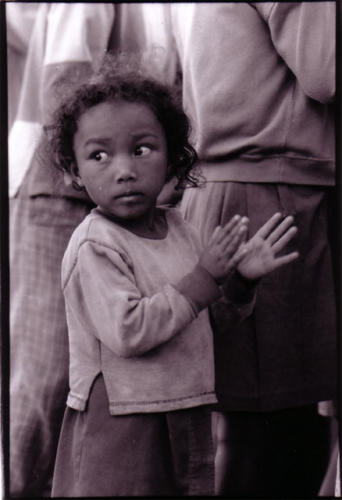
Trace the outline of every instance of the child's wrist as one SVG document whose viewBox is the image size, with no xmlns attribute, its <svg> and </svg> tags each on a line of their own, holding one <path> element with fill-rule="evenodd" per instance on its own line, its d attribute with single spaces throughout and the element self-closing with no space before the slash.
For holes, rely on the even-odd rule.
<svg viewBox="0 0 342 500">
<path fill-rule="evenodd" d="M 219 286 L 215 279 L 206 268 L 197 263 L 193 271 L 188 274 L 178 283 L 174 286 L 178 291 L 190 299 L 191 303 L 195 304 L 198 312 L 207 307 L 221 296 L 221 291 Z"/>
<path fill-rule="evenodd" d="M 245 303 L 249 302 L 253 299 L 255 292 L 256 287 L 260 280 L 260 278 L 252 280 L 243 276 L 236 268 L 229 276 L 225 282 L 222 286 L 222 288 L 226 297 L 233 302 L 240 303 Z"/>
</svg>

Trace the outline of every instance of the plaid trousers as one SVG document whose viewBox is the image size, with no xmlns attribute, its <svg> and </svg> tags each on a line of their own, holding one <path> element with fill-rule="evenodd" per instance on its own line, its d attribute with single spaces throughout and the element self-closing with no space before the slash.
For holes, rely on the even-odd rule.
<svg viewBox="0 0 342 500">
<path fill-rule="evenodd" d="M 82 200 L 44 195 L 30 197 L 24 183 L 18 196 L 11 200 L 10 211 L 10 429 L 10 495 L 18 497 L 39 497 L 50 496 L 53 469 L 59 433 L 65 407 L 65 403 L 68 386 L 68 341 L 63 297 L 60 284 L 60 264 L 71 233 L 89 211 L 90 205 Z"/>
</svg>

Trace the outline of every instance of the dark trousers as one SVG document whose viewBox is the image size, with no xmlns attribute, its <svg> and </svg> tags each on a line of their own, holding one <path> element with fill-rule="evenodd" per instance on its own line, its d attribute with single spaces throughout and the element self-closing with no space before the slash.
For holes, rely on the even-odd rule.
<svg viewBox="0 0 342 500">
<path fill-rule="evenodd" d="M 330 419 L 317 414 L 317 405 L 311 405 L 298 408 L 263 413 L 243 412 L 226 413 L 224 430 L 218 440 L 218 446 L 224 446 L 225 450 L 221 455 L 221 463 L 217 463 L 218 472 L 222 477 L 219 494 L 229 497 L 240 498 L 311 498 L 317 496 L 329 461 L 330 445 Z"/>
</svg>

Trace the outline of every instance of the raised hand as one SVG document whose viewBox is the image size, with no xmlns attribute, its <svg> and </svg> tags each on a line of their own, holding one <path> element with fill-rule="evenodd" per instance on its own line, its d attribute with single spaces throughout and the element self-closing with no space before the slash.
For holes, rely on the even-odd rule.
<svg viewBox="0 0 342 500">
<path fill-rule="evenodd" d="M 236 266 L 244 256 L 247 250 L 241 248 L 242 243 L 246 241 L 248 227 L 248 221 L 247 217 L 243 217 L 236 215 L 223 227 L 217 225 L 206 247 L 203 251 L 200 257 L 199 264 L 203 267 L 219 282 L 227 277 L 232 268 Z"/>
<path fill-rule="evenodd" d="M 287 244 L 297 232 L 297 228 L 293 224 L 293 217 L 289 216 L 282 220 L 282 214 L 276 213 L 266 222 L 248 242 L 244 244 L 242 248 L 246 251 L 243 257 L 239 262 L 237 268 L 241 275 L 248 279 L 253 280 L 257 279 L 274 270 L 296 259 L 299 255 L 297 251 L 281 256 L 276 256 Z"/>
</svg>

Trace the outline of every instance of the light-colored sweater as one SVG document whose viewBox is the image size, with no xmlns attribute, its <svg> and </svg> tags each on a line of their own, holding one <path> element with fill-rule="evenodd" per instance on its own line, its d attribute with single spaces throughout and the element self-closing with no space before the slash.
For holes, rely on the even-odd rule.
<svg viewBox="0 0 342 500">
<path fill-rule="evenodd" d="M 205 177 L 210 181 L 265 182 L 328 186 L 334 184 L 334 111 L 332 103 L 335 93 L 335 1 L 319 2 L 268 2 L 176 3 L 171 6 L 173 32 L 183 71 L 183 102 L 193 124 L 193 142 L 199 156 Z"/>
<path fill-rule="evenodd" d="M 206 306 L 221 295 L 221 291 L 211 276 L 197 265 L 201 246 L 198 236 L 175 209 L 166 210 L 165 215 L 168 226 L 167 236 L 163 239 L 152 239 L 140 237 L 119 226 L 95 209 L 74 232 L 64 257 L 62 268 L 62 284 L 66 305 L 70 350 L 70 391 L 67 402 L 68 406 L 81 411 L 85 409 L 91 386 L 96 376 L 102 372 L 107 390 L 110 414 L 120 414 L 168 411 L 215 403 L 214 379 L 213 340 Z M 242 317 L 250 312 L 251 302 L 244 304 L 231 305 Z M 194 301 L 185 290 L 197 289 L 198 300 Z"/>
</svg>

